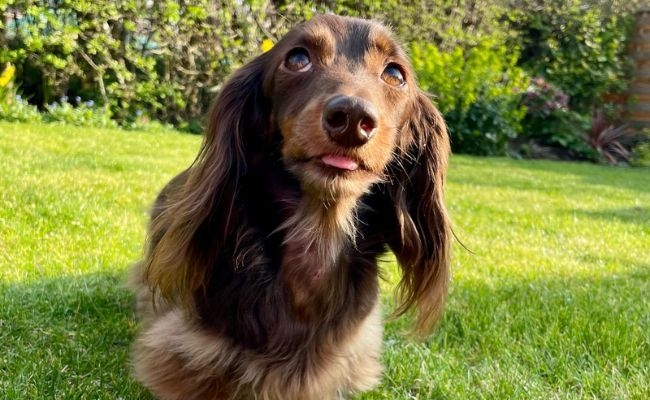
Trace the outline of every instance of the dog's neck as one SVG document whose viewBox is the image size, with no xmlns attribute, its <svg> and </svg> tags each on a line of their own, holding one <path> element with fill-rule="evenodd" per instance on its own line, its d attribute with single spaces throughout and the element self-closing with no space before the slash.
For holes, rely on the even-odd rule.
<svg viewBox="0 0 650 400">
<path fill-rule="evenodd" d="M 347 286 L 348 248 L 353 245 L 356 233 L 356 220 L 357 198 L 338 199 L 337 201 L 327 202 L 307 196 L 302 196 L 292 214 L 280 227 L 284 233 L 281 275 L 295 311 L 302 318 L 326 314 L 340 306 L 337 301 L 341 296 L 340 290 L 344 290 Z"/>
</svg>

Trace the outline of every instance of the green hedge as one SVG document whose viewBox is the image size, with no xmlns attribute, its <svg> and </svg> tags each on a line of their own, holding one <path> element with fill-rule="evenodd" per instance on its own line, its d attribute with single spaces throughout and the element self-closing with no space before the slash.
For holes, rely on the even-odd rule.
<svg viewBox="0 0 650 400">
<path fill-rule="evenodd" d="M 468 1 L 461 0 L 454 6 L 442 7 L 411 2 L 346 1 L 342 2 L 310 1 L 299 5 L 292 2 L 256 0 L 215 1 L 193 0 L 183 2 L 135 0 L 59 0 L 33 1 L 0 1 L 0 8 L 7 10 L 0 37 L 0 63 L 9 62 L 17 66 L 16 80 L 25 98 L 42 109 L 64 97 L 91 100 L 104 106 L 116 120 L 129 122 L 143 112 L 151 118 L 176 124 L 189 123 L 200 118 L 223 80 L 232 70 L 260 51 L 260 45 L 265 39 L 276 40 L 297 22 L 309 18 L 316 12 L 328 12 L 365 17 L 374 16 L 392 25 L 407 42 L 449 37 L 454 32 L 462 32 L 466 13 L 469 19 L 475 18 Z M 453 9 L 453 18 L 445 15 Z M 412 29 L 414 19 L 420 22 Z"/>
<path fill-rule="evenodd" d="M 61 99 L 80 99 L 71 106 L 82 106 L 91 101 L 112 119 L 126 127 L 147 120 L 156 120 L 197 131 L 201 131 L 201 119 L 223 80 L 234 69 L 259 52 L 264 40 L 275 41 L 297 22 L 309 18 L 315 13 L 324 12 L 378 19 L 390 25 L 412 53 L 414 64 L 423 86 L 434 95 L 449 124 L 454 151 L 477 154 L 504 154 L 508 142 L 533 128 L 525 117 L 526 107 L 521 98 L 531 78 L 542 77 L 569 95 L 568 107 L 584 116 L 602 105 L 603 94 L 623 90 L 629 78 L 629 64 L 625 52 L 633 15 L 630 11 L 637 1 L 606 0 L 442 0 L 426 1 L 404 0 L 318 1 L 296 2 L 260 0 L 185 1 L 107 0 L 0 0 L 0 9 L 5 10 L 0 26 L 0 66 L 9 63 L 16 66 L 14 89 L 33 105 L 46 112 L 57 106 L 67 106 Z"/>
<path fill-rule="evenodd" d="M 104 105 L 118 121 L 131 120 L 142 110 L 152 118 L 174 123 L 190 121 L 201 116 L 218 85 L 231 70 L 254 52 L 265 35 L 264 28 L 271 25 L 266 17 L 264 7 L 253 2 L 225 2 L 191 1 L 182 6 L 173 1 L 127 1 L 11 1 L 8 14 L 14 16 L 4 28 L 5 33 L 0 51 L 0 61 L 8 61 L 18 66 L 17 81 L 29 101 L 42 108 L 65 96 L 72 98 L 79 96 L 85 100 L 93 100 Z"/>
<path fill-rule="evenodd" d="M 481 155 L 504 154 L 508 140 L 515 138 L 521 131 L 521 122 L 526 110 L 518 104 L 519 93 L 526 87 L 527 81 L 525 73 L 517 65 L 517 52 L 510 52 L 493 37 L 487 37 L 472 47 L 457 46 L 450 52 L 443 52 L 433 44 L 414 44 L 411 48 L 414 66 L 419 73 L 420 83 L 424 89 L 436 94 L 436 101 L 448 124 L 454 150 L 458 152 Z"/>
</svg>

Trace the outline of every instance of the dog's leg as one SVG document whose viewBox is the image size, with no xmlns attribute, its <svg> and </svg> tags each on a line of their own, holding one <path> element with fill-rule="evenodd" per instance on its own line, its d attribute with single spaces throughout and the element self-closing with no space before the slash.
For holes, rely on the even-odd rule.
<svg viewBox="0 0 650 400">
<path fill-rule="evenodd" d="M 380 362 L 383 329 L 381 317 L 381 308 L 378 301 L 373 310 L 364 321 L 355 337 L 348 344 L 350 353 L 348 389 L 349 392 L 354 393 L 366 391 L 376 387 L 379 383 L 383 372 L 383 368 Z"/>
<path fill-rule="evenodd" d="M 159 315 L 143 330 L 134 346 L 134 366 L 136 378 L 161 400 L 221 400 L 232 399 L 236 390 L 230 385 L 225 373 L 234 362 L 238 354 L 226 341 L 217 336 L 194 329 L 180 313 L 170 311 L 163 315 Z"/>
</svg>

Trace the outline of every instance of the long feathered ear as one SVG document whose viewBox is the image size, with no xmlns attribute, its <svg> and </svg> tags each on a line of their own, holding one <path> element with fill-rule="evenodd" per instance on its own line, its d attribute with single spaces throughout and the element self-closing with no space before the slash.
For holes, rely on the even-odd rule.
<svg viewBox="0 0 650 400">
<path fill-rule="evenodd" d="M 444 202 L 445 175 L 450 151 L 449 138 L 444 120 L 429 98 L 418 90 L 410 118 L 402 135 L 401 154 L 398 161 L 391 166 L 393 179 L 388 190 L 396 212 L 395 227 L 390 245 L 396 256 L 403 275 L 397 289 L 397 293 L 400 304 L 396 312 L 400 315 L 414 308 L 418 311 L 414 329 L 415 334 L 424 334 L 432 328 L 442 311 L 448 287 L 451 232 L 449 220 Z"/>
<path fill-rule="evenodd" d="M 191 307 L 192 296 L 203 287 L 225 239 L 235 231 L 237 223 L 237 204 L 236 199 L 239 182 L 247 167 L 247 155 L 248 136 L 263 136 L 269 124 L 270 112 L 262 92 L 263 79 L 267 54 L 263 54 L 236 72 L 222 88 L 211 109 L 203 143 L 199 153 L 191 167 L 172 181 L 163 191 L 156 202 L 149 231 L 149 238 L 143 266 L 144 280 L 163 300 Z"/>
</svg>

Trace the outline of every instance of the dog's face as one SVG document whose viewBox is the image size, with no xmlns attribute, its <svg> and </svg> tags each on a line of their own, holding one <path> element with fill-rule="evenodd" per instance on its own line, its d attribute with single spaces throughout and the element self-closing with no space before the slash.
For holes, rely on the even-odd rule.
<svg viewBox="0 0 650 400">
<path fill-rule="evenodd" d="M 272 118 L 282 137 L 282 156 L 285 167 L 297 176 L 306 192 L 318 197 L 334 199 L 349 195 L 358 196 L 367 190 L 371 184 L 383 179 L 385 167 L 392 158 L 397 146 L 410 139 L 400 137 L 412 105 L 416 88 L 411 67 L 402 49 L 383 26 L 364 20 L 326 16 L 321 16 L 296 28 L 277 44 L 269 54 L 271 68 L 264 81 L 264 92 L 273 105 Z"/>
</svg>

